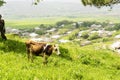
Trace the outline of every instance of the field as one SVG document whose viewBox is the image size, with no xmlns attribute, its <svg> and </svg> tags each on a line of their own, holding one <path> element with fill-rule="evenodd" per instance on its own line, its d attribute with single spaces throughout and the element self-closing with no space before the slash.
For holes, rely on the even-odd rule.
<svg viewBox="0 0 120 80">
<path fill-rule="evenodd" d="M 82 47 L 79 45 L 79 42 L 68 43 L 64 44 L 59 44 L 60 48 L 61 55 L 59 56 L 58 56 L 54 54 L 48 58 L 48 63 L 47 65 L 43 65 L 43 58 L 41 57 L 35 57 L 34 62 L 34 63 L 29 62 L 27 58 L 25 47 L 25 45 L 24 43 L 26 39 L 16 36 L 9 34 L 7 34 L 8 40 L 6 41 L 2 41 L 1 37 L 0 40 L 0 57 L 1 55 L 0 62 L 0 79 L 3 80 L 120 80 L 120 76 L 119 78 L 120 72 L 120 55 L 115 52 L 112 51 L 107 48 L 104 48 L 102 47 L 104 43 L 103 43 L 102 44 L 99 40 L 94 43 L 91 45 L 89 45 Z M 26 20 L 11 21 L 7 20 L 6 25 L 6 26 L 10 26 L 16 28 L 32 28 L 37 26 L 41 24 L 53 24 L 58 21 L 60 20 L 64 20 L 64 18 L 58 19 L 55 18 L 54 20 L 53 18 L 50 20 L 45 19 L 39 20 Z M 105 43 L 107 46 L 112 42 L 110 41 L 106 42 Z M 84 19 L 75 19 L 75 21 L 82 20 Z M 117 18 L 115 21 L 119 21 Z M 53 23 L 52 19 L 53 20 L 55 21 Z M 102 21 L 102 20 L 103 19 L 99 20 Z"/>
<path fill-rule="evenodd" d="M 32 28 L 40 25 L 41 24 L 47 24 L 45 25 L 51 24 L 49 25 L 54 24 L 56 23 L 56 22 L 64 20 L 75 21 L 93 21 L 102 22 L 106 22 L 110 21 L 114 23 L 119 23 L 120 22 L 119 17 L 120 16 L 113 16 L 115 17 L 111 16 L 105 16 L 101 15 L 103 16 L 98 15 L 100 16 L 94 15 L 95 16 L 89 15 L 91 16 L 86 15 L 82 15 L 78 17 L 70 17 L 72 18 L 68 17 L 43 17 L 39 19 L 40 18 L 35 18 L 21 19 L 12 19 L 14 20 L 7 19 L 6 22 L 6 27 L 10 27 L 23 29 L 24 28 Z"/>
</svg>

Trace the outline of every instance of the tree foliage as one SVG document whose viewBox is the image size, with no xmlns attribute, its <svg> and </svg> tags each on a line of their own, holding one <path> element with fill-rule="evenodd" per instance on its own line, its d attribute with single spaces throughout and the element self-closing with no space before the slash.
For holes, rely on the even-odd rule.
<svg viewBox="0 0 120 80">
<path fill-rule="evenodd" d="M 4 5 L 2 4 L 6 3 L 2 0 L 0 0 L 0 7 Z"/>
<path fill-rule="evenodd" d="M 84 6 L 91 5 L 89 6 L 94 6 L 99 8 L 103 6 L 108 6 L 112 7 L 112 5 L 120 3 L 120 0 L 81 0 Z"/>
</svg>

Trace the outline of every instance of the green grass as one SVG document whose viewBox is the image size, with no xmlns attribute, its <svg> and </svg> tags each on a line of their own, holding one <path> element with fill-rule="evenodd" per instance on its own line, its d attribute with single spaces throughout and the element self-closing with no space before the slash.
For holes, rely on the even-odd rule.
<svg viewBox="0 0 120 80">
<path fill-rule="evenodd" d="M 40 18 L 36 19 L 29 19 L 15 20 L 6 20 L 6 26 L 8 26 L 16 28 L 31 28 L 41 25 L 39 24 L 44 24 L 48 25 L 51 24 L 49 25 L 54 24 L 59 21 L 66 20 L 72 20 L 74 19 L 70 19 L 65 17 L 60 17 L 58 18 L 54 17 L 50 17 L 48 18 L 44 18 L 38 19 Z"/>
<path fill-rule="evenodd" d="M 2 41 L 1 37 L 0 40 L 0 64 L 0 79 L 3 80 L 120 80 L 120 76 L 119 78 L 120 72 L 120 57 L 117 53 L 113 53 L 113 52 L 107 49 L 102 49 L 101 44 L 102 43 L 94 43 L 93 45 L 89 45 L 84 47 L 80 47 L 79 44 L 76 43 L 60 44 L 60 49 L 61 55 L 59 56 L 53 55 L 48 58 L 48 63 L 47 65 L 43 65 L 42 61 L 44 60 L 40 57 L 35 57 L 34 62 L 35 63 L 28 62 L 26 53 L 25 49 L 25 45 L 24 43 L 25 39 L 22 39 L 18 37 L 11 35 L 7 35 L 8 39 L 7 41 Z"/>
<path fill-rule="evenodd" d="M 102 48 L 103 44 L 99 43 L 102 39 L 95 40 L 93 41 L 94 43 L 90 45 L 82 47 L 80 46 L 80 42 L 76 42 L 64 44 L 58 44 L 60 45 L 60 49 L 61 55 L 59 56 L 53 55 L 48 58 L 48 63 L 47 65 L 43 65 L 43 58 L 39 57 L 35 57 L 34 62 L 34 63 L 29 62 L 27 58 L 25 45 L 24 43 L 26 39 L 20 38 L 20 37 L 9 34 L 7 34 L 8 41 L 3 41 L 0 37 L 0 80 L 120 80 L 120 76 L 119 78 L 120 72 L 120 55 L 106 48 L 107 49 L 104 49 Z M 100 18 L 101 17 L 95 18 L 87 18 L 87 15 L 86 17 L 76 18 L 52 18 L 36 19 L 30 20 L 32 19 L 24 20 L 6 20 L 6 26 L 8 26 L 16 28 L 32 28 L 37 26 L 41 24 L 54 24 L 58 21 L 65 20 L 70 19 L 68 20 L 79 21 L 90 20 L 95 21 L 93 20 L 100 21 L 105 21 L 110 19 L 111 20 L 115 21 L 116 23 L 119 22 L 118 18 L 109 17 L 104 19 L 104 17 Z M 77 32 L 80 31 L 76 29 L 67 37 L 63 37 L 66 39 L 68 39 Z M 107 45 L 111 44 L 111 40 L 113 40 L 109 38 L 109 39 L 106 38 L 104 43 Z M 65 28 L 67 29 L 61 29 L 60 28 L 59 33 L 64 33 L 64 31 L 68 31 L 69 29 Z"/>
</svg>

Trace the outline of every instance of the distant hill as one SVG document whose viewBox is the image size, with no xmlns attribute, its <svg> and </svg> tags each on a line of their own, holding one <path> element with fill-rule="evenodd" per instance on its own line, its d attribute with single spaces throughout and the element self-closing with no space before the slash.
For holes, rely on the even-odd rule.
<svg viewBox="0 0 120 80">
<path fill-rule="evenodd" d="M 99 9 L 94 7 L 90 7 L 88 6 L 86 7 L 81 4 L 81 2 L 76 1 L 78 0 L 73 1 L 69 0 L 71 1 L 66 0 L 68 1 L 60 0 L 62 1 L 51 0 L 50 2 L 49 0 L 45 1 L 43 1 L 36 6 L 34 5 L 32 5 L 32 0 L 25 1 L 21 0 L 23 1 L 18 1 L 12 0 L 10 1 L 8 0 L 7 4 L 6 4 L 2 7 L 0 9 L 0 14 L 1 14 L 6 18 L 11 19 L 15 19 L 32 18 L 49 17 L 61 17 L 59 16 L 76 17 L 86 15 L 105 15 L 116 16 L 120 16 L 119 14 L 120 12 L 120 5 L 117 5 L 113 7 L 112 11 L 109 11 L 109 8 L 103 8 Z"/>
</svg>

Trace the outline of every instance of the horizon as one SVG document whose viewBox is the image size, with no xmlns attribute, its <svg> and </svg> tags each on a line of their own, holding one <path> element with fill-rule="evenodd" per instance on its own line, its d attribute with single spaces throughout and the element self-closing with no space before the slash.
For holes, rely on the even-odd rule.
<svg viewBox="0 0 120 80">
<path fill-rule="evenodd" d="M 88 16 L 93 15 L 91 16 L 100 15 L 113 15 L 120 16 L 119 14 L 120 10 L 120 3 L 119 5 L 115 5 L 111 11 L 108 10 L 111 8 L 107 7 L 104 7 L 100 8 L 100 9 L 93 6 L 84 6 L 81 2 L 80 0 L 64 0 L 66 1 L 62 0 L 45 0 L 41 2 L 37 5 L 33 5 L 32 2 L 32 0 L 5 0 L 7 2 L 4 6 L 0 7 L 0 14 L 1 14 L 7 18 L 14 18 L 14 17 L 18 19 L 19 18 L 28 18 L 33 17 L 31 18 L 37 17 L 35 18 L 40 17 L 50 17 L 59 16 L 57 17 L 61 16 L 66 17 L 64 16 L 69 17 L 77 17 L 81 15 L 90 15 Z M 21 2 L 18 2 L 19 1 Z"/>
</svg>

